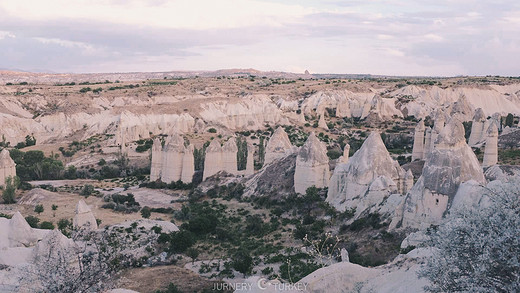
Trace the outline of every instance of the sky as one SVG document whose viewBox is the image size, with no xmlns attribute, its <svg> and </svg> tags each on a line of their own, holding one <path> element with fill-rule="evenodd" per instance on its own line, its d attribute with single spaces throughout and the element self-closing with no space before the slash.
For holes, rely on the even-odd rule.
<svg viewBox="0 0 520 293">
<path fill-rule="evenodd" d="M 252 68 L 265 71 L 328 73 L 453 76 L 458 75 L 489 75 L 520 76 L 520 0 L 438 0 L 434 1 L 384 0 L 315 0 L 117 0 L 0 0 L 0 69 L 53 72 L 110 72 L 200 70 L 213 70 L 235 68 Z"/>
</svg>

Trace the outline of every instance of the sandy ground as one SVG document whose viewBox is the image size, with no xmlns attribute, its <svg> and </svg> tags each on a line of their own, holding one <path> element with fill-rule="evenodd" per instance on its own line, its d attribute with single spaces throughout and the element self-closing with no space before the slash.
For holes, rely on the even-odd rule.
<svg viewBox="0 0 520 293">
<path fill-rule="evenodd" d="M 38 217 L 41 221 L 48 221 L 56 224 L 61 219 L 73 219 L 75 208 L 79 200 L 83 199 L 88 204 L 96 218 L 101 220 L 101 227 L 121 223 L 127 220 L 133 220 L 142 218 L 140 213 L 124 213 L 118 212 L 108 209 L 100 208 L 105 202 L 102 197 L 91 196 L 86 197 L 76 194 L 65 192 L 53 192 L 37 188 L 32 190 L 21 193 L 18 198 L 19 203 L 12 205 L 8 205 L 0 204 L 0 213 L 11 214 L 18 211 L 25 217 L 30 215 Z M 179 208 L 183 205 L 179 203 L 173 204 L 170 203 L 172 199 L 179 198 L 167 194 L 157 190 L 143 189 L 145 190 L 137 189 L 129 192 L 133 192 L 141 206 L 160 207 L 168 207 Z M 60 182 L 44 181 L 38 182 L 42 184 L 50 184 L 56 186 L 83 184 L 91 182 L 87 180 L 61 180 Z M 156 213 L 152 213 L 150 219 L 159 219 L 167 221 L 171 221 L 171 216 L 166 214 Z M 38 204 L 42 204 L 44 208 L 44 212 L 38 214 L 34 211 L 34 207 Z M 52 210 L 53 205 L 57 206 L 57 210 Z"/>
<path fill-rule="evenodd" d="M 214 282 L 206 279 L 187 269 L 172 265 L 164 266 L 131 269 L 124 274 L 120 280 L 118 285 L 119 287 L 133 290 L 144 293 L 153 292 L 158 289 L 161 288 L 165 289 L 169 283 L 175 284 L 181 292 L 199 292 L 205 289 L 212 290 Z"/>
</svg>

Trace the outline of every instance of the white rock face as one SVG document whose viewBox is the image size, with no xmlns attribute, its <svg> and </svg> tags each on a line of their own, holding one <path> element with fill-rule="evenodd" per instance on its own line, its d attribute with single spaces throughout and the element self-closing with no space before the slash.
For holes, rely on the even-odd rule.
<svg viewBox="0 0 520 293">
<path fill-rule="evenodd" d="M 271 101 L 270 97 L 263 95 L 249 95 L 240 99 L 240 101 L 231 101 L 225 100 L 212 102 L 201 104 L 202 111 L 200 111 L 200 116 L 207 122 L 216 125 L 220 125 L 230 129 L 242 129 L 255 130 L 263 128 L 265 124 L 276 125 L 284 125 L 289 124 L 289 120 L 283 115 L 283 111 L 279 109 L 277 105 Z"/>
<path fill-rule="evenodd" d="M 186 133 L 194 131 L 195 119 L 190 114 L 184 113 L 179 115 L 177 114 L 166 114 L 158 115 L 154 114 L 140 115 L 127 111 L 125 111 L 120 114 L 118 125 L 118 130 L 116 133 L 116 143 L 120 145 L 124 144 L 124 142 L 129 142 L 150 137 L 150 132 L 154 134 L 161 134 L 161 133 L 170 135 L 174 133 Z M 167 131 L 169 130 L 173 130 L 173 132 Z"/>
<path fill-rule="evenodd" d="M 339 163 L 336 167 L 328 187 L 327 201 L 337 209 L 343 211 L 347 209 L 356 208 L 356 216 L 374 208 L 378 208 L 385 204 L 389 205 L 383 209 L 393 209 L 399 203 L 400 199 L 399 194 L 404 192 L 407 187 L 406 172 L 399 166 L 398 162 L 392 159 L 385 146 L 378 132 L 372 132 L 365 141 L 360 149 L 345 163 Z M 398 195 L 391 198 L 392 194 Z"/>
<path fill-rule="evenodd" d="M 350 106 L 347 100 L 345 99 L 339 99 L 336 105 L 336 117 L 343 118 L 347 117 L 351 117 L 352 115 L 350 110 Z"/>
<path fill-rule="evenodd" d="M 485 208 L 491 206 L 491 200 L 488 195 L 489 192 L 485 186 L 478 182 L 474 180 L 470 180 L 466 182 L 461 183 L 454 197 L 450 210 L 451 211 L 458 209 L 479 208 Z M 495 183 L 491 182 L 488 185 L 491 189 Z"/>
<path fill-rule="evenodd" d="M 382 121 L 386 119 L 386 118 L 390 118 L 395 116 L 399 117 L 403 117 L 403 113 L 395 108 L 395 103 L 392 99 L 392 102 L 384 101 L 390 99 L 384 99 L 379 95 L 375 95 L 372 99 L 370 103 L 370 107 L 369 108 L 365 106 L 362 114 L 361 119 L 364 119 L 370 116 L 377 120 Z"/>
<path fill-rule="evenodd" d="M 248 142 L 247 147 L 248 154 L 247 156 L 246 169 L 244 173 L 246 176 L 252 175 L 255 173 L 254 166 L 254 153 L 255 149 L 252 143 Z"/>
<path fill-rule="evenodd" d="M 5 185 L 5 180 L 9 177 L 14 178 L 16 175 L 16 165 L 15 163 L 10 156 L 10 154 L 8 150 L 7 149 L 3 149 L 0 153 L 0 185 Z"/>
<path fill-rule="evenodd" d="M 9 221 L 7 231 L 8 243 L 8 247 L 26 247 L 36 245 L 37 241 L 41 239 L 41 235 L 31 228 L 23 216 L 17 211 Z"/>
<path fill-rule="evenodd" d="M 150 177 L 150 181 L 155 181 L 161 178 L 162 172 L 162 168 L 163 160 L 162 155 L 163 153 L 162 148 L 162 144 L 159 138 L 155 138 L 153 143 L 152 150 L 151 170 Z"/>
<path fill-rule="evenodd" d="M 163 150 L 162 158 L 163 162 L 162 164 L 161 181 L 166 183 L 175 182 L 181 179 L 182 169 L 182 162 L 185 148 L 184 144 L 185 142 L 182 136 L 178 134 L 174 134 L 169 136 L 165 143 Z"/>
<path fill-rule="evenodd" d="M 495 123 L 492 123 L 487 130 L 486 135 L 486 141 L 483 161 L 482 166 L 487 167 L 494 165 L 498 163 L 498 129 Z"/>
<path fill-rule="evenodd" d="M 75 211 L 75 215 L 73 219 L 73 226 L 76 228 L 80 228 L 90 230 L 95 230 L 98 228 L 96 219 L 95 218 L 90 208 L 85 202 L 84 200 L 80 200 L 77 205 Z"/>
<path fill-rule="evenodd" d="M 368 268 L 348 262 L 340 262 L 317 270 L 299 281 L 307 286 L 305 292 L 327 293 L 332 292 L 378 292 L 382 293 L 405 292 L 424 292 L 424 288 L 429 282 L 423 278 L 419 279 L 417 273 L 426 259 L 431 256 L 431 251 L 425 247 L 419 249 L 415 249 L 405 255 L 400 255 L 393 261 L 389 264 L 372 268 Z"/>
<path fill-rule="evenodd" d="M 402 227 L 427 227 L 431 224 L 436 224 L 440 222 L 445 212 L 451 205 L 454 197 L 461 183 L 471 180 L 474 180 L 481 184 L 485 184 L 485 180 L 483 172 L 477 159 L 470 147 L 466 144 L 464 136 L 464 128 L 461 122 L 456 119 L 452 119 L 441 132 L 437 140 L 434 148 L 430 155 L 426 157 L 426 161 L 421 176 L 407 195 L 403 206 Z"/>
<path fill-rule="evenodd" d="M 474 113 L 473 108 L 469 102 L 465 94 L 462 93 L 459 97 L 459 98 L 451 107 L 450 113 L 450 117 L 458 119 L 461 121 L 470 121 L 471 118 L 473 114 Z"/>
<path fill-rule="evenodd" d="M 273 134 L 266 145 L 265 149 L 264 166 L 278 159 L 286 156 L 292 150 L 292 145 L 286 132 L 282 127 L 278 127 Z"/>
<path fill-rule="evenodd" d="M 412 172 L 410 168 L 406 173 L 404 179 L 403 194 L 405 194 L 409 192 L 413 186 L 414 184 L 414 177 Z"/>
<path fill-rule="evenodd" d="M 320 188 L 327 186 L 330 178 L 329 165 L 328 166 L 329 161 L 325 144 L 320 141 L 315 135 L 314 133 L 311 133 L 304 145 L 300 149 L 297 156 L 295 173 L 294 178 L 295 193 L 305 194 L 307 188 L 313 186 Z"/>
<path fill-rule="evenodd" d="M 346 164 L 348 162 L 350 150 L 350 145 L 347 143 L 344 148 L 343 151 L 343 155 L 339 157 L 337 163 L 340 164 Z"/>
<path fill-rule="evenodd" d="M 475 146 L 483 140 L 484 128 L 486 120 L 486 117 L 482 108 L 477 108 L 473 117 L 472 126 L 470 136 L 468 140 L 468 144 L 471 146 Z"/>
<path fill-rule="evenodd" d="M 424 122 L 422 119 L 418 124 L 415 129 L 412 156 L 412 161 L 417 160 L 422 160 L 424 157 L 425 131 L 425 127 Z"/>
<path fill-rule="evenodd" d="M 327 130 L 329 129 L 326 122 L 324 118 L 324 114 L 322 113 L 320 116 L 318 123 L 318 127 L 323 129 Z"/>
<path fill-rule="evenodd" d="M 323 113 L 327 107 L 328 108 L 332 109 L 336 108 L 336 116 L 341 118 L 350 117 L 348 118 L 355 117 L 363 119 L 367 117 L 370 113 L 374 113 L 379 117 L 384 119 L 391 118 L 395 115 L 401 117 L 402 117 L 402 112 L 395 108 L 395 103 L 396 99 L 392 98 L 382 98 L 374 95 L 373 91 L 355 93 L 347 90 L 339 91 L 328 90 L 326 91 L 321 91 L 314 94 L 303 102 L 302 109 L 305 114 L 311 114 L 313 110 L 316 113 Z"/>
<path fill-rule="evenodd" d="M 190 144 L 184 148 L 182 159 L 181 176 L 180 180 L 184 183 L 191 183 L 193 180 L 193 176 L 195 172 L 195 168 L 194 151 L 194 146 Z"/>
<path fill-rule="evenodd" d="M 63 258 L 69 256 L 74 253 L 74 249 L 75 245 L 73 240 L 68 238 L 62 234 L 59 229 L 52 230 L 33 248 L 31 257 L 33 262 L 38 263 L 43 263 L 52 258 Z M 75 259 L 71 259 L 72 262 L 76 261 Z"/>
<path fill-rule="evenodd" d="M 204 165 L 203 180 L 217 173 L 222 170 L 222 148 L 220 142 L 214 138 L 206 149 Z"/>
<path fill-rule="evenodd" d="M 429 149 L 427 152 L 430 153 L 434 148 L 437 142 L 437 139 L 440 134 L 444 128 L 445 124 L 445 120 L 444 115 L 438 115 L 434 123 L 433 130 L 432 128 L 431 135 L 431 139 Z"/>
<path fill-rule="evenodd" d="M 191 183 L 195 172 L 194 159 L 193 152 L 195 148 L 191 145 L 186 146 L 184 138 L 179 134 L 176 133 L 168 137 L 163 148 L 160 140 L 156 138 L 152 147 L 152 157 L 150 181 L 155 181 L 159 179 L 163 182 L 167 183 L 176 182 L 180 180 L 184 183 Z"/>
<path fill-rule="evenodd" d="M 237 165 L 238 167 L 237 159 L 237 155 L 238 149 L 235 137 L 231 137 L 222 147 L 221 160 L 222 167 L 221 169 L 222 171 L 226 171 L 227 173 L 236 175 L 238 172 Z"/>
<path fill-rule="evenodd" d="M 488 89 L 484 89 L 468 87 L 450 87 L 445 89 L 435 86 L 424 88 L 412 85 L 401 88 L 389 94 L 392 96 L 404 96 L 413 97 L 414 99 L 405 105 L 402 110 L 408 114 L 417 118 L 424 118 L 429 115 L 431 117 L 435 109 L 444 108 L 454 108 L 453 104 L 458 101 L 463 94 L 467 100 L 467 104 L 472 109 L 482 108 L 484 112 L 485 116 L 490 116 L 494 113 L 498 112 L 503 115 L 507 115 L 507 113 L 513 113 L 520 114 L 520 101 L 516 93 L 519 89 L 516 87 L 492 85 Z M 473 112 L 462 111 L 465 117 L 459 116 L 457 117 L 463 121 L 471 121 Z M 462 108 L 467 108 L 461 104 Z"/>
</svg>

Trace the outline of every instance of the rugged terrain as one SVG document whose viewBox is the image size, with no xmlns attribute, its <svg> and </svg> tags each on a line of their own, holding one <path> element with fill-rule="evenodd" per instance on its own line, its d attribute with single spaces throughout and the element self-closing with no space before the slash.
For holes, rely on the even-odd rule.
<svg viewBox="0 0 520 293">
<path fill-rule="evenodd" d="M 0 215 L 9 219 L 19 211 L 32 228 L 28 228 L 18 216 L 14 217 L 32 238 L 23 245 L 4 244 L 5 252 L 18 251 L 23 262 L 30 262 L 37 243 L 60 238 L 44 230 L 56 228 L 68 236 L 73 232 L 79 213 L 75 208 L 83 199 L 101 229 L 118 229 L 128 238 L 152 239 L 145 248 L 131 250 L 140 257 L 117 277 L 113 285 L 143 292 L 165 290 L 171 284 L 182 291 L 202 291 L 222 282 L 241 281 L 255 283 L 260 276 L 285 283 L 304 282 L 311 285 L 313 291 L 337 290 L 339 286 L 387 292 L 421 288 L 428 283 L 414 274 L 424 259 L 431 255 L 427 248 L 414 249 L 421 242 L 409 236 L 411 232 L 438 224 L 453 206 L 475 204 L 480 188 L 498 186 L 497 179 L 504 181 L 518 179 L 520 150 L 518 119 L 520 115 L 520 79 L 504 77 L 407 78 L 360 76 L 325 76 L 249 70 L 225 70 L 212 72 L 125 73 L 121 74 L 44 74 L 0 72 L 0 116 L 1 148 L 8 150 L 21 181 L 13 204 L 0 203 Z M 178 153 L 191 156 L 190 179 L 161 181 L 152 156 Z M 495 143 L 498 163 L 482 168 L 482 160 L 489 160 L 492 143 L 476 140 L 468 145 L 475 122 L 494 124 L 499 134 Z M 5 281 L 20 267 L 4 254 L 0 257 L 0 288 L 16 288 L 16 284 Z M 237 172 L 207 164 L 215 150 Z M 428 148 L 417 152 L 417 146 L 424 143 L 425 127 L 437 136 Z M 175 224 L 170 234 L 151 227 L 167 227 L 169 221 Z M 337 283 L 344 272 L 352 275 L 352 281 Z M 10 227 L 13 219 L 0 222 Z M 208 177 L 209 165 L 214 169 Z M 138 222 L 144 218 L 152 222 Z"/>
</svg>

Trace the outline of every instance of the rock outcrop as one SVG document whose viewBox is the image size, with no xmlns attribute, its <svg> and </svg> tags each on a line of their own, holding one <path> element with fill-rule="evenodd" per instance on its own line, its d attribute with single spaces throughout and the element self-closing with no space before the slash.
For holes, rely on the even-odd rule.
<svg viewBox="0 0 520 293">
<path fill-rule="evenodd" d="M 244 175 L 249 176 L 249 175 L 253 175 L 255 171 L 254 168 L 254 153 L 255 149 L 252 143 L 247 143 L 247 156 L 246 169 Z"/>
<path fill-rule="evenodd" d="M 8 228 L 8 233 L 9 247 L 25 247 L 32 246 L 36 244 L 40 238 L 38 233 L 36 233 L 34 229 L 30 227 L 24 217 L 17 211 L 9 221 Z"/>
<path fill-rule="evenodd" d="M 150 175 L 150 181 L 155 181 L 160 179 L 162 174 L 162 168 L 163 160 L 162 156 L 163 152 L 162 142 L 159 138 L 155 138 L 153 143 L 152 150 L 151 168 Z"/>
<path fill-rule="evenodd" d="M 56 258 L 64 259 L 68 257 L 75 256 L 77 255 L 74 250 L 75 244 L 73 240 L 68 238 L 62 234 L 61 230 L 55 229 L 48 233 L 41 241 L 39 241 L 33 249 L 31 254 L 32 262 L 36 264 L 42 264 L 52 259 L 58 259 Z M 77 261 L 77 259 L 73 258 L 67 261 L 73 262 Z"/>
<path fill-rule="evenodd" d="M 316 137 L 314 133 L 311 133 L 304 145 L 300 149 L 297 156 L 294 180 L 295 193 L 305 194 L 308 187 L 314 186 L 320 188 L 326 187 L 328 184 L 330 176 L 329 167 L 329 159 L 328 159 L 326 146 Z"/>
<path fill-rule="evenodd" d="M 173 135 L 169 136 L 165 143 L 163 150 L 162 158 L 163 162 L 162 164 L 161 181 L 166 183 L 175 182 L 180 180 L 182 172 L 182 163 L 185 147 L 185 142 L 182 136 L 178 134 Z"/>
<path fill-rule="evenodd" d="M 218 140 L 215 139 L 214 138 L 206 149 L 205 159 L 204 163 L 204 167 L 203 180 L 217 173 L 222 170 L 222 146 Z"/>
<path fill-rule="evenodd" d="M 427 154 L 428 152 L 429 154 L 430 147 L 432 143 L 431 138 L 432 130 L 430 127 L 426 127 L 425 134 L 424 144 L 423 153 L 423 158 L 425 158 Z"/>
<path fill-rule="evenodd" d="M 339 157 L 337 161 L 337 164 L 346 164 L 348 162 L 350 150 L 350 146 L 347 142 L 344 147 L 342 156 Z"/>
<path fill-rule="evenodd" d="M 8 150 L 7 149 L 3 149 L 0 153 L 0 185 L 5 185 L 6 179 L 9 177 L 14 178 L 16 175 L 16 165 L 15 163 L 10 156 L 10 154 Z"/>
<path fill-rule="evenodd" d="M 462 115 L 456 115 L 463 121 L 471 121 L 473 113 L 463 109 L 473 109 L 482 108 L 486 117 L 498 112 L 504 115 L 508 113 L 515 113 L 520 114 L 520 107 L 517 94 L 518 90 L 518 86 L 506 86 L 492 85 L 486 89 L 476 88 L 468 86 L 440 88 L 439 86 L 423 87 L 409 85 L 390 93 L 390 96 L 408 98 L 409 102 L 400 109 L 408 115 L 418 118 L 424 118 L 431 115 L 436 109 L 449 107 L 457 109 Z M 467 103 L 463 101 L 457 105 L 453 105 L 460 100 L 463 94 Z"/>
<path fill-rule="evenodd" d="M 495 123 L 492 123 L 486 132 L 486 140 L 483 160 L 482 167 L 489 167 L 494 165 L 498 163 L 498 129 Z"/>
<path fill-rule="evenodd" d="M 424 122 L 422 119 L 417 125 L 415 129 L 412 156 L 412 161 L 424 159 L 424 155 L 425 135 L 425 127 Z"/>
<path fill-rule="evenodd" d="M 265 148 L 264 165 L 266 165 L 278 159 L 286 156 L 292 149 L 292 145 L 286 132 L 282 127 L 278 127 L 273 134 L 269 140 Z"/>
<path fill-rule="evenodd" d="M 227 140 L 222 147 L 221 160 L 221 170 L 226 172 L 230 174 L 237 175 L 238 171 L 237 167 L 238 165 L 237 158 L 237 154 L 238 150 L 237 143 L 235 137 L 232 137 Z"/>
<path fill-rule="evenodd" d="M 425 261 L 433 255 L 431 249 L 422 247 L 413 250 L 406 254 L 401 254 L 388 264 L 369 268 L 347 261 L 338 262 L 321 268 L 304 277 L 296 284 L 285 284 L 273 281 L 267 281 L 256 276 L 250 277 L 244 281 L 251 290 L 250 292 L 258 293 L 263 292 L 279 292 L 283 290 L 279 288 L 288 288 L 286 292 L 307 292 L 320 293 L 343 292 L 373 292 L 384 293 L 407 292 L 425 292 L 424 287 L 431 285 L 426 278 L 419 278 L 418 273 L 421 269 Z"/>
<path fill-rule="evenodd" d="M 318 123 L 318 127 L 323 129 L 327 130 L 329 129 L 327 124 L 324 118 L 324 113 L 323 113 L 319 115 L 321 116 L 320 117 Z"/>
<path fill-rule="evenodd" d="M 328 193 L 326 201 L 339 210 L 356 209 L 356 216 L 375 208 L 377 211 L 388 212 L 395 209 L 401 198 L 401 194 L 405 192 L 410 183 L 405 171 L 399 166 L 398 162 L 392 159 L 383 142 L 378 132 L 372 132 L 357 152 L 345 163 L 339 163 L 336 167 L 332 177 L 328 186 Z M 385 206 L 381 211 L 380 206 Z"/>
<path fill-rule="evenodd" d="M 181 175 L 180 180 L 184 183 L 191 183 L 193 180 L 193 176 L 195 172 L 194 146 L 191 144 L 184 148 L 182 158 Z"/>
<path fill-rule="evenodd" d="M 482 169 L 475 155 L 471 149 L 466 143 L 464 135 L 465 132 L 462 123 L 456 119 L 451 119 L 439 136 L 431 153 L 426 157 L 426 161 L 421 176 L 407 195 L 403 205 L 402 218 L 402 226 L 407 227 L 426 227 L 432 224 L 438 224 L 441 220 L 444 214 L 450 207 L 460 184 L 470 180 L 474 180 L 479 183 L 484 184 L 485 180 Z M 397 226 L 398 222 L 393 222 L 391 227 Z"/>
<path fill-rule="evenodd" d="M 167 138 L 163 147 L 160 140 L 156 138 L 152 147 L 152 158 L 150 180 L 153 181 L 160 180 L 166 183 L 176 182 L 180 180 L 184 183 L 191 183 L 195 172 L 194 159 L 193 153 L 194 149 L 193 145 L 186 146 L 186 142 L 182 136 L 176 133 Z"/>
<path fill-rule="evenodd" d="M 430 154 L 434 147 L 436 142 L 437 138 L 443 129 L 445 124 L 444 114 L 437 112 L 435 121 L 433 129 L 429 127 L 425 127 L 423 119 L 420 121 L 415 128 L 414 139 L 412 154 L 412 161 L 419 160 L 423 160 Z"/>
<path fill-rule="evenodd" d="M 471 132 L 468 140 L 468 144 L 471 146 L 475 146 L 483 140 L 484 128 L 486 120 L 486 117 L 482 109 L 483 108 L 477 108 L 473 117 Z"/>
<path fill-rule="evenodd" d="M 473 114 L 474 113 L 473 109 L 468 100 L 465 94 L 462 93 L 459 97 L 459 98 L 456 102 L 452 104 L 450 113 L 450 117 L 459 119 L 461 121 L 469 121 L 469 119 Z"/>
<path fill-rule="evenodd" d="M 266 95 L 248 95 L 243 97 L 238 101 L 230 101 L 226 100 L 204 103 L 200 105 L 201 108 L 200 115 L 206 122 L 216 125 L 220 125 L 227 128 L 237 130 L 242 129 L 255 130 L 263 128 L 265 124 L 276 125 L 285 125 L 290 124 L 287 118 L 274 102 Z"/>
<path fill-rule="evenodd" d="M 95 218 L 90 208 L 85 202 L 84 200 L 80 200 L 77 205 L 75 211 L 75 215 L 73 219 L 73 224 L 74 228 L 78 228 L 90 230 L 95 230 L 98 228 L 96 219 Z"/>
<path fill-rule="evenodd" d="M 396 99 L 392 98 L 382 98 L 371 91 L 361 92 L 357 92 L 355 93 L 347 90 L 339 91 L 328 90 L 326 91 L 321 91 L 314 94 L 304 101 L 301 108 L 305 114 L 311 114 L 313 110 L 318 114 L 323 113 L 326 108 L 332 109 L 336 109 L 336 116 L 342 118 L 349 117 L 347 118 L 355 117 L 364 119 L 371 113 L 381 119 L 391 118 L 394 116 L 402 117 L 402 113 L 395 106 Z"/>
</svg>

